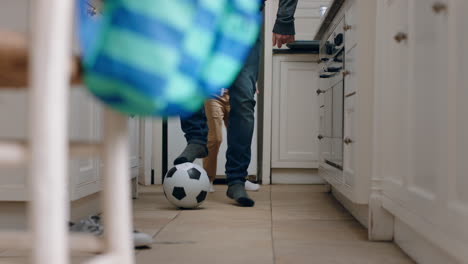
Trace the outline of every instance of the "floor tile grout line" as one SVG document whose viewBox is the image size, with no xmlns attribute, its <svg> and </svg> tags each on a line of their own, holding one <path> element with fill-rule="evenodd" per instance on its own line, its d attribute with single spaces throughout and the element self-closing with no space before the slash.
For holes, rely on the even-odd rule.
<svg viewBox="0 0 468 264">
<path fill-rule="evenodd" d="M 274 234 L 273 217 L 273 203 L 272 196 L 273 188 L 270 188 L 270 227 L 272 246 L 273 264 L 277 263 L 276 262 L 276 257 L 274 239 Z"/>
<path fill-rule="evenodd" d="M 161 232 L 171 223 L 182 213 L 182 210 L 180 210 L 172 219 L 161 228 L 157 231 L 155 235 L 152 236 L 153 240 L 157 239 L 156 238 L 160 233 Z"/>
</svg>

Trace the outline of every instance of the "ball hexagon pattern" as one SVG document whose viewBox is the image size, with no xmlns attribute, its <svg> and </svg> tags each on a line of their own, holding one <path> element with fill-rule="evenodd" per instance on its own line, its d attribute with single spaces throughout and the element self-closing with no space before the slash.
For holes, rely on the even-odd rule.
<svg viewBox="0 0 468 264">
<path fill-rule="evenodd" d="M 163 180 L 163 188 L 165 196 L 170 203 L 179 208 L 195 208 L 201 205 L 206 198 L 210 187 L 210 181 L 204 169 L 197 164 L 189 163 L 184 163 L 175 166 L 168 171 Z"/>
</svg>

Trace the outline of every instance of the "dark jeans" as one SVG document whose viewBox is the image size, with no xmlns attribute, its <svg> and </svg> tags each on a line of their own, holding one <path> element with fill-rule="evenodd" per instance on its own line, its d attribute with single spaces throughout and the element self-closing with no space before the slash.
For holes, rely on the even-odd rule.
<svg viewBox="0 0 468 264">
<path fill-rule="evenodd" d="M 254 97 L 256 90 L 256 84 L 258 77 L 261 47 L 261 39 L 259 38 L 253 48 L 244 66 L 229 90 L 231 108 L 227 132 L 228 147 L 226 155 L 227 161 L 226 166 L 227 184 L 232 185 L 238 183 L 244 183 L 248 174 L 247 170 L 251 160 L 251 146 L 255 120 L 254 115 L 254 111 L 256 103 Z M 202 144 L 206 146 L 208 130 L 205 113 L 203 108 L 190 117 L 181 121 L 181 126 L 188 143 Z"/>
</svg>

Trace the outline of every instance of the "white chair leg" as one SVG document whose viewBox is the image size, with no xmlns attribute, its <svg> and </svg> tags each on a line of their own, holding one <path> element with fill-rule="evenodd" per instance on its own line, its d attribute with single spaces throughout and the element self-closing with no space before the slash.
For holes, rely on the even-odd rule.
<svg viewBox="0 0 468 264">
<path fill-rule="evenodd" d="M 34 0 L 31 9 L 32 24 L 31 31 L 33 35 L 31 48 L 30 81 L 29 125 L 30 151 L 30 160 L 29 173 L 31 193 L 30 200 L 30 226 L 32 233 L 32 262 L 38 264 L 69 264 L 69 245 L 67 237 L 68 227 L 66 221 L 69 210 L 69 197 L 67 189 L 68 171 L 67 167 L 68 161 L 68 97 L 70 73 L 71 38 L 73 1 L 69 0 Z"/>
<path fill-rule="evenodd" d="M 105 237 L 106 253 L 117 257 L 120 263 L 130 264 L 134 263 L 132 231 L 130 180 L 128 129 L 128 118 L 111 110 L 106 108 L 104 115 L 104 135 L 103 156 L 104 162 L 103 185 L 103 202 Z"/>
</svg>

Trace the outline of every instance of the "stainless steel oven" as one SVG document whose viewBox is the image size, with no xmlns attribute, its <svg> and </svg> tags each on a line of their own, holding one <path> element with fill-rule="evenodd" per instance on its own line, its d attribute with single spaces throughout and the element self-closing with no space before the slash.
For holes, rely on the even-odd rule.
<svg viewBox="0 0 468 264">
<path fill-rule="evenodd" d="M 320 57 L 323 63 L 322 69 L 320 73 L 320 84 L 317 93 L 320 98 L 321 106 L 321 113 L 320 132 L 319 136 L 323 161 L 327 164 L 340 170 L 343 168 L 343 121 L 344 111 L 343 107 L 344 103 L 344 77 L 346 73 L 343 71 L 344 67 L 344 40 L 343 27 L 340 22 L 334 31 L 325 43 L 322 43 L 320 50 Z"/>
</svg>

